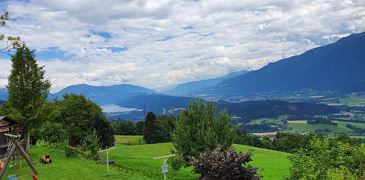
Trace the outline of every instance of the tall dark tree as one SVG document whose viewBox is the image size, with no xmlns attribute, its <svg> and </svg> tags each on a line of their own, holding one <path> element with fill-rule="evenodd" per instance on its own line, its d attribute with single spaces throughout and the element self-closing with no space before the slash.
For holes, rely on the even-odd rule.
<svg viewBox="0 0 365 180">
<path fill-rule="evenodd" d="M 155 132 L 156 128 L 155 121 L 156 123 L 156 115 L 152 112 L 148 112 L 145 119 L 144 135 L 144 139 L 146 143 L 156 143 L 156 136 Z"/>
<path fill-rule="evenodd" d="M 43 106 L 47 100 L 47 98 L 51 84 L 49 80 L 45 79 L 45 72 L 44 67 L 39 66 L 32 51 L 24 45 L 22 47 L 18 48 L 14 56 L 11 57 L 12 64 L 12 68 L 11 73 L 8 79 L 8 83 L 7 88 L 9 93 L 8 98 L 8 103 L 10 110 L 10 116 L 16 119 L 21 121 L 24 125 L 24 138 L 26 146 L 26 150 L 28 151 L 29 145 L 30 130 L 40 125 L 42 121 L 41 113 L 40 113 Z"/>
<path fill-rule="evenodd" d="M 161 142 L 171 142 L 172 138 L 172 134 L 173 134 L 175 130 L 175 126 L 176 118 L 172 116 L 167 116 L 163 115 L 165 116 L 158 116 L 155 125 L 156 123 L 156 128 L 155 133 L 156 141 L 160 143 Z"/>
</svg>

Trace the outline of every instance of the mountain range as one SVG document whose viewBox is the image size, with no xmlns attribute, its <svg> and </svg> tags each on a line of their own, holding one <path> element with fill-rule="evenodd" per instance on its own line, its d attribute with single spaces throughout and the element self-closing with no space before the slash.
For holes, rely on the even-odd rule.
<svg viewBox="0 0 365 180">
<path fill-rule="evenodd" d="M 222 96 L 241 96 L 254 95 L 262 93 L 280 93 L 311 90 L 320 91 L 331 91 L 341 93 L 348 93 L 352 92 L 365 91 L 365 73 L 364 69 L 365 65 L 365 31 L 364 33 L 354 34 L 344 38 L 340 39 L 336 42 L 325 46 L 312 49 L 300 55 L 284 59 L 270 64 L 258 70 L 249 72 L 223 81 L 213 87 L 204 90 L 201 92 Z"/>
<path fill-rule="evenodd" d="M 156 91 L 154 90 L 134 85 L 126 84 L 107 86 L 95 86 L 84 84 L 75 85 L 69 86 L 56 93 L 49 95 L 49 99 L 56 99 L 54 98 L 62 99 L 63 95 L 72 93 L 75 94 L 81 94 L 85 96 L 91 100 L 96 102 L 100 105 L 109 104 L 115 104 L 123 99 L 144 94 L 156 93 Z"/>
<path fill-rule="evenodd" d="M 253 71 L 240 71 L 228 74 L 224 76 L 210 79 L 190 82 L 181 84 L 172 89 L 159 94 L 154 90 L 139 86 L 126 84 L 107 86 L 95 86 L 84 84 L 73 85 L 65 88 L 58 92 L 49 95 L 49 99 L 61 98 L 66 93 L 82 94 L 101 105 L 110 104 L 128 105 L 130 103 L 148 104 L 148 102 L 158 99 L 160 101 L 153 101 L 161 104 L 161 106 L 168 106 L 177 102 L 185 103 L 190 99 L 181 101 L 181 97 L 173 97 L 176 96 L 199 97 L 217 97 L 223 99 L 227 97 L 259 95 L 302 91 L 307 92 L 310 90 L 321 91 L 331 91 L 345 94 L 353 92 L 365 91 L 365 73 L 364 69 L 365 65 L 365 33 L 358 33 L 340 39 L 336 42 L 325 46 L 312 49 L 300 55 L 288 58 L 271 63 L 260 69 Z M 0 99 L 6 99 L 7 95 L 6 88 L 0 89 Z"/>
<path fill-rule="evenodd" d="M 186 96 L 197 96 L 199 92 L 203 92 L 203 91 L 220 83 L 231 78 L 244 74 L 248 72 L 247 70 L 240 70 L 242 71 L 238 71 L 230 73 L 226 75 L 214 78 L 201 80 L 197 81 L 194 81 L 180 84 L 173 88 L 167 91 L 163 92 L 164 93 L 169 95 Z"/>
</svg>

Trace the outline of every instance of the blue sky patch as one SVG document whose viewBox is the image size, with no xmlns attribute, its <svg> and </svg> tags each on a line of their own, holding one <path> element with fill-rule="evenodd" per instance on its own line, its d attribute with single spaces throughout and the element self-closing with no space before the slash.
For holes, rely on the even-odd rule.
<svg viewBox="0 0 365 180">
<path fill-rule="evenodd" d="M 49 59 L 66 59 L 71 57 L 70 55 L 66 54 L 57 47 L 52 47 L 44 50 L 41 50 L 35 51 L 36 59 L 48 60 Z"/>
<path fill-rule="evenodd" d="M 126 51 L 129 49 L 126 47 L 110 47 L 107 49 L 111 49 L 112 51 L 112 53 L 116 53 Z"/>
<path fill-rule="evenodd" d="M 159 41 L 167 41 L 174 38 L 174 36 L 170 35 L 166 35 L 168 36 L 162 37 L 163 38 L 156 40 Z"/>
<path fill-rule="evenodd" d="M 111 39 L 112 37 L 111 33 L 105 31 L 101 31 L 99 32 L 91 32 L 94 34 L 101 36 L 106 39 Z"/>
</svg>

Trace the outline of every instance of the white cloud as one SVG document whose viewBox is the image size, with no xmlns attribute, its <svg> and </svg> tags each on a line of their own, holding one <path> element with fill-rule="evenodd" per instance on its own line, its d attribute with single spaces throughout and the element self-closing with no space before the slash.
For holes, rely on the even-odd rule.
<svg viewBox="0 0 365 180">
<path fill-rule="evenodd" d="M 8 34 L 20 35 L 30 47 L 39 51 L 52 47 L 57 47 L 70 57 L 66 59 L 59 58 L 45 59 L 40 59 L 40 63 L 46 66 L 48 76 L 52 81 L 54 90 L 76 83 L 86 83 L 98 85 L 104 85 L 124 83 L 138 84 L 154 88 L 158 88 L 187 81 L 222 75 L 231 71 L 242 69 L 257 69 L 269 63 L 283 58 L 301 53 L 311 48 L 331 43 L 348 34 L 365 31 L 365 0 L 331 0 L 327 1 L 317 0 L 295 0 L 291 1 L 277 0 L 259 1 L 255 0 L 213 0 L 209 1 L 135 0 L 30 0 L 29 2 L 9 1 L 2 4 L 14 20 L 9 22 L 7 27 L 0 30 Z M 0 71 L 0 86 L 5 86 L 8 71 Z M 126 47 L 128 51 L 112 52 L 110 47 Z M 111 38 L 106 38 L 96 32 L 106 32 L 110 34 Z M 0 61 L 1 68 L 10 65 L 4 61 Z"/>
</svg>

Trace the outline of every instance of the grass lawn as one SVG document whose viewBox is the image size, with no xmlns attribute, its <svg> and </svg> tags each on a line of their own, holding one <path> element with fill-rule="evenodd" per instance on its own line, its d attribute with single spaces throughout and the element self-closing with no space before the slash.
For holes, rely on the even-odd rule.
<svg viewBox="0 0 365 180">
<path fill-rule="evenodd" d="M 255 167 L 259 167 L 262 171 L 261 175 L 263 176 L 263 179 L 283 179 L 287 176 L 289 175 L 289 171 L 290 163 L 289 159 L 287 158 L 290 154 L 282 152 L 275 151 L 261 148 L 254 148 L 249 146 L 241 145 L 234 145 L 234 148 L 238 151 L 246 152 L 252 149 L 254 153 L 253 160 L 250 164 Z"/>
<path fill-rule="evenodd" d="M 117 164 L 131 171 L 136 172 L 140 174 L 157 179 L 161 179 L 162 177 L 161 170 L 162 160 L 154 160 L 153 157 L 161 156 L 170 154 L 172 143 L 161 143 L 159 144 L 130 145 L 122 144 L 116 144 L 116 149 L 112 150 L 109 155 L 110 159 L 114 160 Z M 282 179 L 289 175 L 289 169 L 290 163 L 287 157 L 290 154 L 260 148 L 256 148 L 242 145 L 234 145 L 234 148 L 239 151 L 247 152 L 249 150 L 254 150 L 253 160 L 251 164 L 252 166 L 262 168 L 262 173 L 263 179 Z M 175 179 L 195 179 L 198 177 L 192 173 L 190 168 L 183 168 L 177 172 Z M 172 177 L 172 173 L 168 173 L 168 179 Z M 119 136 L 118 139 L 122 139 L 126 136 Z"/>
<path fill-rule="evenodd" d="M 123 135 L 125 136 L 116 135 L 115 138 L 116 142 L 114 143 L 118 144 L 135 145 L 144 144 L 143 136 L 135 136 Z"/>
<path fill-rule="evenodd" d="M 63 150 L 56 149 L 49 146 L 35 146 L 31 147 L 32 156 L 36 163 L 36 167 L 39 172 L 39 179 L 53 179 L 72 180 L 85 179 L 89 180 L 104 179 L 154 179 L 163 179 L 161 171 L 162 160 L 154 160 L 153 157 L 155 157 L 169 154 L 172 147 L 172 143 L 148 144 L 139 144 L 141 136 L 116 136 L 117 141 L 116 148 L 112 150 L 109 155 L 110 159 L 115 161 L 118 166 L 111 166 L 111 175 L 107 175 L 106 164 L 100 164 L 92 160 L 86 159 L 82 157 L 72 158 L 66 158 L 64 154 Z M 290 154 L 265 149 L 257 148 L 241 145 L 234 145 L 235 150 L 246 152 L 253 148 L 254 152 L 253 160 L 250 164 L 263 170 L 260 174 L 264 179 L 282 179 L 289 175 L 289 169 L 290 163 L 287 157 Z M 8 168 L 6 174 L 16 174 L 19 179 L 31 179 L 32 172 L 24 161 L 21 169 Z M 197 179 L 198 176 L 192 173 L 192 167 L 187 167 L 178 171 L 175 179 Z M 49 154 L 54 162 L 46 165 L 38 163 L 38 159 L 45 154 Z M 168 179 L 172 179 L 172 170 L 169 168 Z M 105 157 L 105 153 L 101 153 L 101 157 Z"/>
<path fill-rule="evenodd" d="M 39 180 L 50 180 L 55 179 L 70 180 L 85 179 L 89 180 L 108 179 L 124 179 L 128 180 L 137 179 L 147 179 L 149 178 L 137 174 L 114 167 L 110 168 L 111 175 L 107 175 L 107 170 L 105 165 L 96 163 L 96 161 L 83 158 L 84 157 L 70 158 L 66 158 L 64 154 L 63 150 L 55 149 L 51 148 L 48 146 L 39 147 L 33 146 L 31 149 L 32 157 L 35 161 L 36 168 L 39 173 Z M 13 174 L 17 175 L 20 180 L 28 180 L 32 178 L 32 172 L 29 166 L 23 160 L 21 169 L 7 168 L 6 174 L 13 175 Z M 44 154 L 50 155 L 54 163 L 48 164 L 42 164 L 37 161 Z"/>
</svg>

